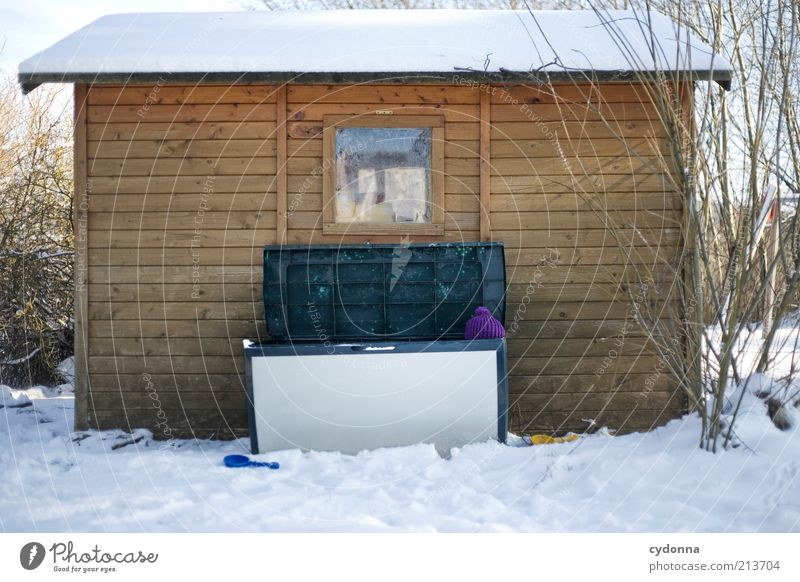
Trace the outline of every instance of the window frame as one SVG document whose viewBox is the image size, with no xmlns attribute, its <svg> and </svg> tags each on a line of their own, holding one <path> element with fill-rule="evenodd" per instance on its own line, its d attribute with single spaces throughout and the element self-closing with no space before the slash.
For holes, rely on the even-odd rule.
<svg viewBox="0 0 800 582">
<path fill-rule="evenodd" d="M 374 114 L 363 115 L 323 115 L 323 203 L 322 222 L 323 234 L 351 235 L 383 235 L 412 234 L 434 236 L 444 236 L 444 132 L 445 120 L 443 115 L 430 115 Z M 389 224 L 365 223 L 339 223 L 335 222 L 336 129 L 349 127 L 364 128 L 431 128 L 431 165 L 430 169 L 431 223 L 393 223 Z"/>
</svg>

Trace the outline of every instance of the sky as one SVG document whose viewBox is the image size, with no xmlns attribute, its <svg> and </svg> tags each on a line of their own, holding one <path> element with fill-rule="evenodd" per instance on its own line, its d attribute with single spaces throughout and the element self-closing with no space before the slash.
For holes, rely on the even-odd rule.
<svg viewBox="0 0 800 582">
<path fill-rule="evenodd" d="M 15 74 L 20 62 L 55 43 L 62 38 L 106 14 L 138 12 L 189 12 L 241 10 L 246 3 L 242 0 L 0 0 L 0 68 Z"/>
</svg>

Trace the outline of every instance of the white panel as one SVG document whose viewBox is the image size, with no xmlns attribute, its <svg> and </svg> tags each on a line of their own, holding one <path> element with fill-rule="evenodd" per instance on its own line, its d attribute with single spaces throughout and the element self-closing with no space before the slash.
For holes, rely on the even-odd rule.
<svg viewBox="0 0 800 582">
<path fill-rule="evenodd" d="M 252 378 L 259 452 L 296 448 L 316 450 L 335 450 L 351 453 L 366 449 L 424 442 L 433 443 L 441 450 L 498 437 L 497 356 L 496 351 L 464 351 L 460 352 L 390 353 L 252 357 Z"/>
</svg>

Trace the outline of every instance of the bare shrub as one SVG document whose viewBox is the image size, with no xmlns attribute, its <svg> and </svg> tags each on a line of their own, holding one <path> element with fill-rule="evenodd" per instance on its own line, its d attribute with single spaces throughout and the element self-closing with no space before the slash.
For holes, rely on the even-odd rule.
<svg viewBox="0 0 800 582">
<path fill-rule="evenodd" d="M 5 78 L 0 81 L 0 383 L 15 385 L 56 382 L 60 380 L 56 368 L 61 359 L 72 353 L 73 307 L 73 241 L 72 220 L 73 188 L 72 182 L 71 103 L 65 97 L 65 91 L 44 87 L 24 98 L 14 80 Z"/>
<path fill-rule="evenodd" d="M 678 284 L 679 309 L 670 311 L 663 305 L 642 314 L 642 322 L 652 333 L 661 354 L 688 395 L 691 406 L 703 419 L 702 447 L 714 451 L 735 441 L 735 418 L 749 390 L 748 379 L 753 373 L 767 370 L 776 352 L 774 343 L 781 326 L 797 307 L 800 259 L 797 198 L 788 195 L 797 190 L 800 167 L 796 98 L 800 85 L 797 30 L 800 25 L 799 5 L 789 0 L 779 0 L 767 4 L 734 2 L 721 4 L 708 0 L 686 0 L 679 2 L 638 2 L 639 10 L 657 9 L 691 30 L 734 64 L 731 92 L 708 82 L 695 85 L 680 72 L 659 72 L 651 95 L 672 145 L 671 156 L 661 159 L 684 203 L 682 262 L 671 273 Z M 686 341 L 685 351 L 664 341 L 678 329 Z M 771 226 L 766 219 L 772 194 L 780 211 Z M 774 411 L 790 401 L 773 394 L 770 409 Z M 641 281 L 651 274 L 639 273 Z"/>
</svg>

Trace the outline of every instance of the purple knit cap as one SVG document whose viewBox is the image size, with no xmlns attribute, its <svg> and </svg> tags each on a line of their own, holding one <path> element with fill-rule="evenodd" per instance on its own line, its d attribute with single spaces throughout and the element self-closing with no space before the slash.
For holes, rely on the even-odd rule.
<svg viewBox="0 0 800 582">
<path fill-rule="evenodd" d="M 505 337 L 505 330 L 502 324 L 495 318 L 491 314 L 490 310 L 483 306 L 476 308 L 474 316 L 467 321 L 464 336 L 466 340 L 481 339 L 488 339 L 501 338 Z"/>
</svg>

